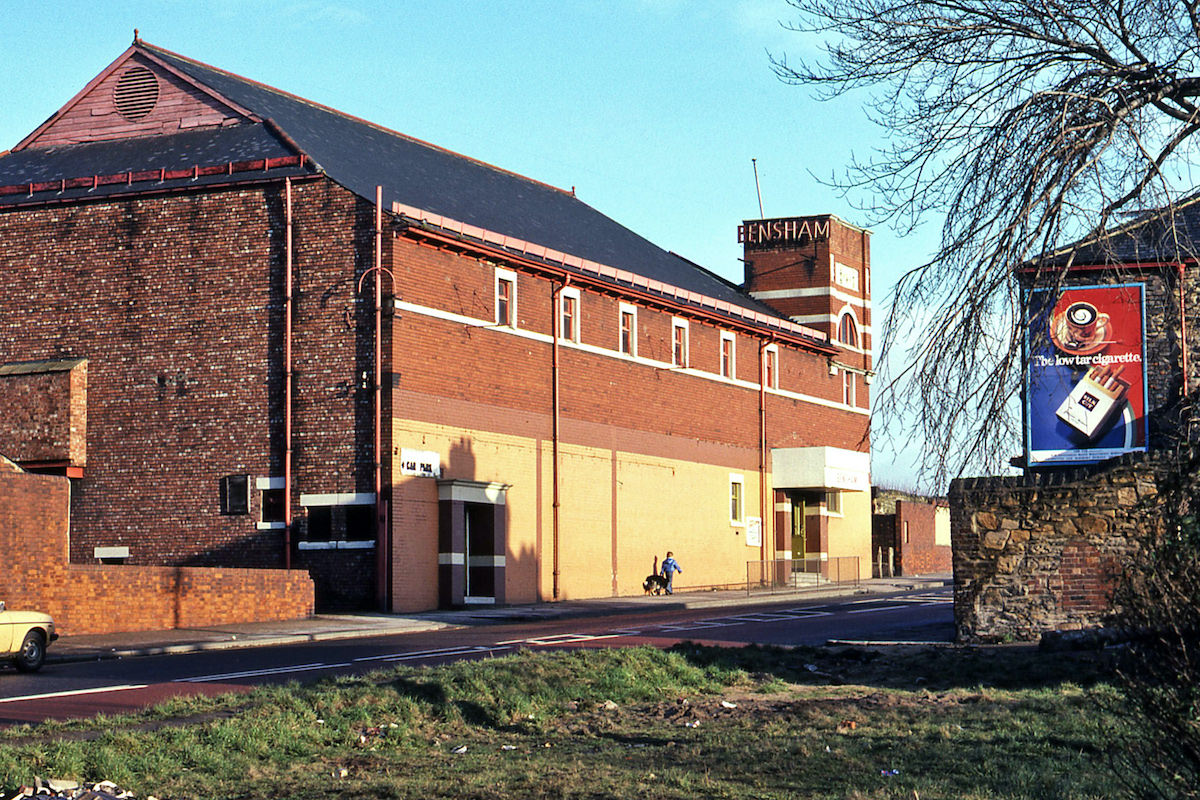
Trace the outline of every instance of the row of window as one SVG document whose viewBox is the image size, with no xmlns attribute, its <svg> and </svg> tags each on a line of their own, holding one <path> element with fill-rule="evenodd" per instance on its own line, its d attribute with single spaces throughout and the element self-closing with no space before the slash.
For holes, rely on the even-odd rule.
<svg viewBox="0 0 1200 800">
<path fill-rule="evenodd" d="M 506 270 L 496 269 L 496 324 L 503 326 L 516 327 L 516 274 Z M 560 294 L 558 328 L 556 333 L 560 338 L 579 343 L 580 294 L 578 289 L 562 288 Z M 637 356 L 637 307 L 621 302 L 618 314 L 618 352 L 632 356 Z M 691 367 L 688 320 L 675 317 L 672 321 L 672 366 L 684 368 Z M 719 373 L 722 377 L 732 378 L 736 377 L 736 336 L 728 332 L 720 332 Z M 778 347 L 770 344 L 764 351 L 762 368 L 765 386 L 778 389 Z"/>
</svg>

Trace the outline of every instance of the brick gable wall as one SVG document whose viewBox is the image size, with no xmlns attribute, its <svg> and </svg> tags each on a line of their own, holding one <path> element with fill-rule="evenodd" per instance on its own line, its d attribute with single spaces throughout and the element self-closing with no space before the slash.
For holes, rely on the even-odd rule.
<svg viewBox="0 0 1200 800">
<path fill-rule="evenodd" d="M 280 476 L 283 470 L 283 207 L 281 186 L 263 187 L 0 212 L 0 362 L 76 357 L 89 359 L 87 473 L 75 490 L 71 560 L 86 564 L 97 546 L 129 545 L 133 564 L 281 566 L 284 560 L 281 533 L 257 530 L 258 493 L 252 490 L 249 516 L 221 516 L 216 483 L 221 475 Z M 360 375 L 370 362 L 370 322 L 355 298 L 354 274 L 365 261 L 362 222 L 370 210 L 334 185 L 320 181 L 296 186 L 296 425 L 294 437 L 297 493 L 370 491 L 370 421 Z"/>
</svg>

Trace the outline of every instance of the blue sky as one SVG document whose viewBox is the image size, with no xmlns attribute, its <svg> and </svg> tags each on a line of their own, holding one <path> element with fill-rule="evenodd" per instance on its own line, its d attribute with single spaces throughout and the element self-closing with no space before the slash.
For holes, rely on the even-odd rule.
<svg viewBox="0 0 1200 800">
<path fill-rule="evenodd" d="M 536 0 L 476 2 L 311 2 L 307 0 L 162 0 L 38 3 L 0 0 L 0 104 L 0 151 L 11 147 L 65 103 L 130 44 L 135 27 L 146 41 L 559 187 L 575 187 L 581 199 L 639 233 L 737 283 L 742 280 L 736 225 L 759 214 L 751 158 L 756 159 L 766 217 L 832 212 L 855 225 L 868 222 L 852 203 L 819 183 L 871 149 L 883 133 L 866 121 L 857 99 L 819 103 L 806 90 L 782 84 L 771 71 L 768 55 L 811 56 L 813 43 L 781 26 L 793 11 L 783 0 Z M 899 239 L 884 227 L 873 227 L 872 252 L 876 331 L 880 330 L 888 291 L 902 272 L 924 261 L 936 246 L 937 224 L 928 224 L 914 237 Z M 889 439 L 875 435 L 873 469 L 877 483 L 913 484 L 912 471 Z"/>
</svg>

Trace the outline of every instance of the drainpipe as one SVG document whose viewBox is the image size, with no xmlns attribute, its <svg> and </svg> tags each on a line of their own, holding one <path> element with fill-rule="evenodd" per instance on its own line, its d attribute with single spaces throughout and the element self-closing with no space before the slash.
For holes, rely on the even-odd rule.
<svg viewBox="0 0 1200 800">
<path fill-rule="evenodd" d="M 763 561 L 767 561 L 768 543 L 768 535 L 766 471 L 767 451 L 766 420 L 765 400 L 766 394 L 766 349 L 769 340 L 764 338 L 759 343 L 760 382 L 759 395 L 759 439 L 760 461 L 759 468 L 761 537 L 760 556 Z M 773 559 L 774 553 L 774 542 L 772 538 L 770 545 Z"/>
<path fill-rule="evenodd" d="M 291 178 L 285 178 L 285 345 L 285 449 L 284 472 L 284 569 L 291 569 L 292 496 L 293 424 L 292 414 L 293 376 L 292 344 L 293 336 L 293 215 Z"/>
<path fill-rule="evenodd" d="M 556 602 L 559 598 L 560 550 L 559 544 L 560 530 L 560 511 L 559 442 L 560 435 L 559 340 L 562 335 L 562 317 L 558 307 L 560 294 L 570 284 L 570 276 L 564 276 L 562 283 L 555 284 L 551 294 L 552 344 L 552 544 L 553 553 L 552 597 Z"/>
<path fill-rule="evenodd" d="M 389 610 L 390 545 L 388 533 L 388 513 L 382 490 L 382 295 L 382 186 L 376 185 L 374 247 L 374 268 L 375 273 L 374 288 L 375 317 L 374 322 L 374 485 L 377 525 L 377 598 L 381 610 Z"/>
<path fill-rule="evenodd" d="M 1181 356 L 1183 377 L 1182 386 L 1182 394 L 1186 398 L 1189 388 L 1189 372 L 1188 349 L 1185 294 L 1184 286 L 1185 278 L 1185 263 L 1181 261 L 1177 264 L 1178 274 L 1178 283 L 1181 335 Z"/>
</svg>

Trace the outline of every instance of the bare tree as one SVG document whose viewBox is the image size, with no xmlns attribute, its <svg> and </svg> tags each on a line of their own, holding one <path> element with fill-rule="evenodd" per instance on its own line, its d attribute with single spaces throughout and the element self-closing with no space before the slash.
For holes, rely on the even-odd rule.
<svg viewBox="0 0 1200 800">
<path fill-rule="evenodd" d="M 823 98 L 865 91 L 867 112 L 883 131 L 882 144 L 870 157 L 853 163 L 838 184 L 860 202 L 873 224 L 888 223 L 904 233 L 929 215 L 944 218 L 941 246 L 931 260 L 908 271 L 896 287 L 881 345 L 891 378 L 877 404 L 885 425 L 915 424 L 928 442 L 925 470 L 939 477 L 968 468 L 993 468 L 1016 448 L 1024 311 L 1011 269 L 1121 223 L 1128 212 L 1167 207 L 1192 188 L 1177 186 L 1198 146 L 1194 134 L 1200 124 L 1200 19 L 1197 0 L 789 0 L 797 16 L 785 25 L 822 40 L 822 55 L 810 61 L 773 57 L 774 70 L 785 81 L 814 88 Z M 1037 278 L 1041 284 L 1056 281 L 1073 256 L 1067 250 Z"/>
</svg>

